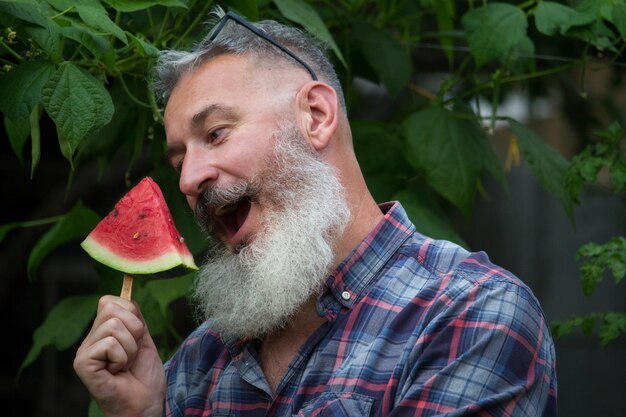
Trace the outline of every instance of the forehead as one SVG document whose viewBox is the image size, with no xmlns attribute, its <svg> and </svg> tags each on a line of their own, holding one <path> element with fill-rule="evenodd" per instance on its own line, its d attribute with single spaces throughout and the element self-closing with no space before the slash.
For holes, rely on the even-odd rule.
<svg viewBox="0 0 626 417">
<path fill-rule="evenodd" d="M 210 60 L 193 69 L 182 76 L 174 88 L 166 105 L 165 116 L 166 120 L 175 114 L 177 119 L 192 117 L 199 109 L 226 101 L 230 104 L 241 103 L 251 95 L 254 76 L 249 69 L 249 61 L 243 57 L 231 55 L 223 55 Z"/>
<path fill-rule="evenodd" d="M 166 129 L 168 119 L 174 119 L 178 122 L 187 120 L 203 108 L 213 105 L 218 105 L 252 111 L 261 111 L 278 107 L 285 109 L 284 105 L 291 103 L 300 87 L 309 80 L 307 73 L 300 68 L 294 69 L 250 55 L 236 55 L 228 54 L 215 57 L 182 76 L 172 91 L 165 110 Z"/>
</svg>

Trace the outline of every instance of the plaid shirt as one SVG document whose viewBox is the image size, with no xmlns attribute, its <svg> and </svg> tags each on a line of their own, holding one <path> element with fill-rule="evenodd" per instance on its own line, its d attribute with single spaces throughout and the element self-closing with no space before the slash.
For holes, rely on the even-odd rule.
<svg viewBox="0 0 626 417">
<path fill-rule="evenodd" d="M 167 390 L 164 416 L 462 416 L 556 416 L 556 383 L 554 346 L 541 308 L 529 289 L 508 272 L 490 263 L 485 253 L 471 253 L 450 242 L 433 240 L 417 233 L 400 204 L 381 204 L 386 217 L 329 277 L 317 302 L 317 309 L 328 321 L 314 332 L 297 353 L 273 396 L 259 364 L 254 342 L 222 339 L 206 322 L 196 329 L 166 365 Z"/>
</svg>

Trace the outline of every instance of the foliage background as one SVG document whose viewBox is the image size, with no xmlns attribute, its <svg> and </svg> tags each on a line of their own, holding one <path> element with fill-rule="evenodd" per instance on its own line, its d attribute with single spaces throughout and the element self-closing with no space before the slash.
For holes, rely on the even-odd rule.
<svg viewBox="0 0 626 417">
<path fill-rule="evenodd" d="M 420 230 L 435 237 L 450 239 L 474 250 L 486 250 L 494 261 L 512 270 L 533 288 L 552 323 L 557 342 L 561 413 L 568 416 L 619 415 L 626 407 L 624 376 L 612 371 L 626 365 L 624 283 L 626 259 L 625 148 L 626 104 L 625 69 L 626 5 L 622 0 L 549 1 L 357 0 L 325 1 L 283 0 L 232 0 L 219 3 L 252 19 L 274 18 L 301 25 L 329 44 L 346 90 L 357 150 L 370 187 L 379 201 L 400 198 Z M 4 272 L 0 285 L 0 306 L 8 322 L 0 391 L 11 415 L 86 416 L 89 399 L 70 369 L 73 353 L 93 315 L 98 294 L 119 292 L 120 274 L 93 263 L 77 244 L 130 186 L 146 175 L 152 175 L 164 190 L 178 226 L 194 252 L 201 254 L 205 244 L 177 190 L 175 175 L 163 165 L 162 111 L 149 90 L 150 69 L 160 48 L 187 48 L 205 31 L 204 20 L 213 2 L 186 0 L 0 0 L 0 108 L 3 124 L 0 151 L 4 195 L 0 231 L 0 261 Z M 193 276 L 175 280 L 139 282 L 135 294 L 166 358 L 193 324 L 193 312 L 184 299 Z"/>
</svg>

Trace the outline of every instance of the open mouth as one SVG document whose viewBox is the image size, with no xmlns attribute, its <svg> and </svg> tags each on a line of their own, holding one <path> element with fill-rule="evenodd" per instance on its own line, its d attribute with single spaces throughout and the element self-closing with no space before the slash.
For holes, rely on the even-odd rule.
<svg viewBox="0 0 626 417">
<path fill-rule="evenodd" d="M 244 197 L 243 199 L 231 204 L 220 206 L 214 208 L 213 214 L 218 223 L 221 225 L 227 237 L 231 239 L 236 236 L 248 217 L 251 206 L 251 199 L 248 197 Z"/>
</svg>

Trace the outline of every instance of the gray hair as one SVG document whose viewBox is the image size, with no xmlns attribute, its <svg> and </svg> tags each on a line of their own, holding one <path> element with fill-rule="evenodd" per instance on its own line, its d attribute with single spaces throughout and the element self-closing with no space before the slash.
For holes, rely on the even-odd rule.
<svg viewBox="0 0 626 417">
<path fill-rule="evenodd" d="M 183 75 L 197 68 L 214 57 L 227 54 L 252 56 L 257 59 L 264 60 L 282 68 L 287 67 L 303 68 L 299 63 L 267 41 L 263 39 L 241 25 L 231 20 L 223 28 L 215 40 L 210 40 L 211 32 L 190 51 L 167 50 L 162 51 L 155 65 L 153 86 L 156 96 L 160 100 L 166 103 L 172 91 Z M 331 86 L 336 91 L 341 108 L 346 112 L 345 100 L 342 88 L 335 70 L 327 55 L 327 46 L 300 30 L 271 20 L 264 20 L 254 24 L 255 27 L 264 32 L 309 65 L 321 80 Z M 212 13 L 219 18 L 223 17 L 224 13 L 220 8 Z"/>
</svg>

